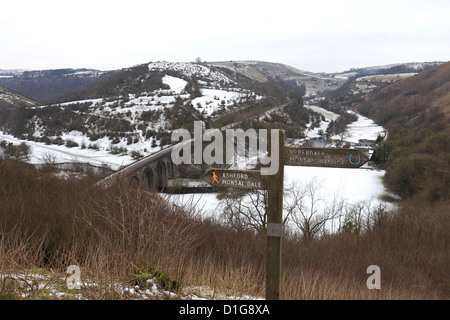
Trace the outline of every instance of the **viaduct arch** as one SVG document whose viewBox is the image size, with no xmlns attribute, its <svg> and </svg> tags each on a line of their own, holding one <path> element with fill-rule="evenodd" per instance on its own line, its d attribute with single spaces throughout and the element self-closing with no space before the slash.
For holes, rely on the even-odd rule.
<svg viewBox="0 0 450 320">
<path fill-rule="evenodd" d="M 109 186 L 107 185 L 120 177 L 130 180 L 128 181 L 134 186 L 139 186 L 149 191 L 153 191 L 157 192 L 162 191 L 168 187 L 168 179 L 176 179 L 180 175 L 177 167 L 173 162 L 171 158 L 171 152 L 174 146 L 171 146 L 135 162 L 132 164 L 116 172 L 100 181 L 98 184 L 104 187 Z"/>
</svg>

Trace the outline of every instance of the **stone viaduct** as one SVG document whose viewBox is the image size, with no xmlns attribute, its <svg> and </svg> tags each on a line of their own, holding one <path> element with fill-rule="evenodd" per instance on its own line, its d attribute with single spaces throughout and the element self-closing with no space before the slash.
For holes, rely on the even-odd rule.
<svg viewBox="0 0 450 320">
<path fill-rule="evenodd" d="M 98 183 L 103 186 L 107 186 L 108 184 L 113 182 L 117 179 L 122 178 L 128 180 L 133 186 L 140 186 L 149 191 L 155 190 L 156 191 L 160 191 L 164 189 L 168 186 L 169 179 L 174 179 L 179 176 L 178 168 L 173 162 L 171 158 L 171 153 L 174 146 L 171 146 L 135 162 L 121 169 L 105 178 Z"/>
<path fill-rule="evenodd" d="M 105 188 L 118 179 L 123 179 L 132 185 L 140 187 L 148 191 L 161 192 L 161 191 L 182 192 L 192 191 L 201 192 L 211 191 L 215 189 L 199 178 L 206 172 L 207 165 L 176 165 L 172 160 L 172 150 L 180 145 L 176 144 L 137 161 L 121 169 L 101 180 L 96 184 Z M 192 143 L 191 139 L 186 143 Z"/>
</svg>

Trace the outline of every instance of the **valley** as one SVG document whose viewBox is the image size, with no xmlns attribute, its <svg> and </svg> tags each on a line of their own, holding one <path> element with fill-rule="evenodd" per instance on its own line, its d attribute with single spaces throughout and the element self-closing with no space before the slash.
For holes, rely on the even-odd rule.
<svg viewBox="0 0 450 320">
<path fill-rule="evenodd" d="M 266 246 L 266 200 L 264 192 L 224 189 L 193 193 L 150 192 L 119 179 L 107 189 L 94 187 L 104 178 L 172 146 L 171 133 L 177 129 L 194 130 L 194 121 L 201 121 L 203 129 L 284 129 L 287 146 L 356 149 L 368 155 L 370 161 L 356 169 L 285 166 L 283 206 L 282 298 L 290 299 L 448 299 L 448 253 L 449 235 L 448 214 L 449 158 L 448 105 L 449 62 L 409 63 L 355 69 L 331 74 L 311 73 L 277 63 L 250 60 L 213 62 L 149 62 L 117 70 L 67 69 L 40 71 L 0 70 L 0 282 L 0 297 L 10 299 L 259 299 L 264 296 Z M 65 284 L 67 263 L 79 265 L 82 271 L 81 289 L 71 289 Z M 382 290 L 369 290 L 366 285 L 368 264 L 382 268 Z M 227 169 L 252 170 L 259 167 L 247 157 L 237 157 Z M 141 176 L 150 187 L 153 176 L 148 169 Z M 45 90 L 54 80 L 61 85 Z"/>
<path fill-rule="evenodd" d="M 342 128 L 342 132 L 329 132 L 329 125 L 339 119 L 343 106 L 334 97 L 338 94 L 349 96 L 359 101 L 375 89 L 414 75 L 411 71 L 419 71 L 437 64 L 409 64 L 355 69 L 337 74 L 318 75 L 296 69 L 285 65 L 254 61 L 232 61 L 226 62 L 201 63 L 153 62 L 113 72 L 111 78 L 104 83 L 94 85 L 94 89 L 82 90 L 68 96 L 84 99 L 41 105 L 28 106 L 28 122 L 21 128 L 17 128 L 14 136 L 14 126 L 6 126 L 0 133 L 0 140 L 17 145 L 25 141 L 31 149 L 26 162 L 37 165 L 50 164 L 68 167 L 86 163 L 95 168 L 117 171 L 141 158 L 148 156 L 170 145 L 170 132 L 177 128 L 189 128 L 196 119 L 212 124 L 223 114 L 242 113 L 248 104 L 253 111 L 250 118 L 269 125 L 275 119 L 289 119 L 284 110 L 293 102 L 277 96 L 278 101 L 270 101 L 273 97 L 255 87 L 254 81 L 265 83 L 276 80 L 288 90 L 303 90 L 304 98 L 300 105 L 305 110 L 311 110 L 316 116 L 307 115 L 305 124 L 299 124 L 297 137 L 288 137 L 286 144 L 294 146 L 339 147 L 361 148 L 371 157 L 373 153 L 373 146 L 378 138 L 387 136 L 387 130 L 370 119 L 346 107 L 344 113 L 353 114 L 354 118 Z M 368 186 L 376 186 L 377 195 L 367 191 L 369 200 L 380 198 L 386 193 L 381 176 L 372 182 L 370 171 L 362 170 L 368 174 Z M 68 70 L 70 77 L 92 75 L 92 70 Z M 329 174 L 327 170 L 317 169 L 313 178 L 325 181 Z M 227 124 L 222 128 L 227 128 L 248 123 L 248 119 L 241 119 L 237 122 Z M 245 162 L 237 161 L 232 168 L 246 169 Z M 264 101 L 270 102 L 264 109 L 258 109 L 253 106 Z M 294 176 L 302 177 L 301 168 L 297 168 L 289 176 L 298 171 Z M 34 74 L 42 76 L 37 72 L 27 72 L 27 78 Z M 11 72 L 7 78 L 16 77 L 18 73 Z M 65 73 L 47 72 L 52 75 Z M 349 83 L 350 76 L 356 79 Z M 111 92 L 111 85 L 117 87 Z M 218 202 L 207 200 L 210 204 Z M 99 97 L 102 92 L 107 96 Z"/>
</svg>

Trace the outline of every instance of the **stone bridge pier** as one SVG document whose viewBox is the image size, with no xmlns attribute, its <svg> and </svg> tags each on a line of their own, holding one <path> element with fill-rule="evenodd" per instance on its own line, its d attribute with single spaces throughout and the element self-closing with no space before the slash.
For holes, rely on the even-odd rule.
<svg viewBox="0 0 450 320">
<path fill-rule="evenodd" d="M 165 154 L 164 154 L 157 158 L 153 159 L 147 159 L 147 161 L 141 161 L 140 166 L 130 173 L 130 183 L 134 186 L 139 186 L 143 187 L 146 191 L 161 191 L 168 187 L 168 179 L 175 179 L 178 175 L 177 167 L 172 161 L 170 152 Z"/>
</svg>

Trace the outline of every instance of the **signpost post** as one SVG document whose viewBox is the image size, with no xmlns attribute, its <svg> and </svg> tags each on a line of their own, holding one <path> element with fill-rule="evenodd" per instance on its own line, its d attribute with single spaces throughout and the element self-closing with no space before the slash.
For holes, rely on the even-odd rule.
<svg viewBox="0 0 450 320">
<path fill-rule="evenodd" d="M 269 176 L 262 176 L 259 171 L 253 170 L 240 170 L 212 169 L 206 172 L 203 178 L 206 182 L 213 186 L 238 188 L 243 189 L 265 189 L 268 193 L 267 224 L 266 228 L 267 234 L 266 286 L 266 300 L 276 300 L 280 299 L 282 225 L 284 165 L 299 166 L 332 167 L 339 168 L 359 168 L 370 159 L 362 152 L 355 149 L 288 147 L 284 146 L 285 136 L 284 132 L 280 130 L 278 143 L 279 149 L 279 168 L 276 174 Z"/>
<path fill-rule="evenodd" d="M 266 272 L 266 300 L 280 300 L 281 269 L 281 250 L 282 228 L 283 198 L 284 170 L 284 146 L 285 136 L 284 131 L 280 131 L 278 144 L 279 146 L 279 168 L 276 174 L 268 177 L 267 192 L 268 201 L 267 216 L 267 225 L 266 229 L 267 235 Z"/>
</svg>

